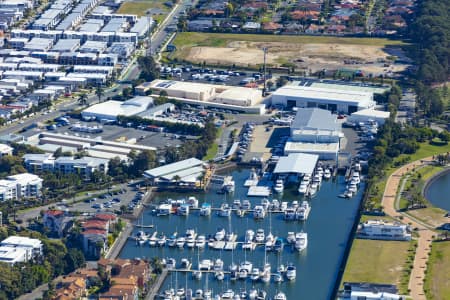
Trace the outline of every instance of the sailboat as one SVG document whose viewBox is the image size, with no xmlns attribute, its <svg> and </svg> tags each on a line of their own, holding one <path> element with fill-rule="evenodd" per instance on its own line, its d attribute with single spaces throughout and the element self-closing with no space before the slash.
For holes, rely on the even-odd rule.
<svg viewBox="0 0 450 300">
<path fill-rule="evenodd" d="M 264 257 L 265 263 L 263 269 L 263 270 L 261 273 L 261 282 L 262 280 L 265 284 L 266 283 L 270 282 L 271 270 L 271 266 L 269 262 L 268 264 L 267 257 L 267 250 L 265 250 L 265 259 Z"/>
<path fill-rule="evenodd" d="M 199 250 L 198 253 L 198 270 L 194 271 L 193 273 L 193 277 L 198 280 L 200 280 L 202 276 L 202 273 L 200 269 Z"/>
</svg>

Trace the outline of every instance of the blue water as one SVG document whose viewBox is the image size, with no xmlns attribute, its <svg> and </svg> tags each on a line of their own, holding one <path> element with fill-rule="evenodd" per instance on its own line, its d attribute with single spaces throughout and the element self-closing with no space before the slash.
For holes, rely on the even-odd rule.
<svg viewBox="0 0 450 300">
<path fill-rule="evenodd" d="M 426 198 L 434 205 L 445 210 L 450 211 L 450 197 L 447 195 L 450 195 L 450 172 L 447 172 L 433 181 L 426 191 L 425 194 Z"/>
<path fill-rule="evenodd" d="M 277 284 L 272 282 L 268 284 L 258 283 L 256 287 L 265 289 L 270 297 L 280 290 L 284 291 L 288 299 L 329 299 L 333 293 L 333 289 L 344 252 L 347 240 L 361 199 L 364 186 L 361 186 L 357 195 L 351 199 L 338 198 L 339 194 L 343 192 L 345 185 L 343 177 L 339 177 L 334 181 L 324 181 L 318 193 L 311 201 L 312 209 L 308 219 L 304 224 L 300 222 L 287 222 L 282 219 L 282 215 L 273 214 L 271 218 L 272 232 L 277 236 L 286 238 L 288 230 L 297 232 L 303 230 L 308 233 L 308 248 L 300 254 L 286 247 L 279 256 L 273 252 L 267 253 L 267 259 L 271 264 L 274 272 L 279 262 L 284 264 L 293 263 L 297 266 L 297 277 L 294 282 Z M 144 211 L 143 224 L 155 224 L 154 230 L 161 231 L 168 236 L 175 231 L 184 234 L 187 228 L 195 228 L 199 234 L 214 234 L 217 228 L 221 226 L 228 230 L 230 224 L 227 218 L 218 217 L 214 213 L 208 218 L 198 216 L 198 212 L 193 212 L 187 217 L 176 216 L 156 217 L 148 210 Z M 178 265 L 183 257 L 189 258 L 193 263 L 193 269 L 197 268 L 197 250 L 171 248 L 167 247 L 159 248 L 151 248 L 147 245 L 139 247 L 130 239 L 119 256 L 123 258 L 175 257 Z M 250 198 L 246 197 L 247 188 L 243 187 L 243 183 L 251 171 L 244 169 L 231 172 L 236 182 L 236 190 L 233 196 L 217 195 L 214 190 L 203 194 L 194 194 L 202 203 L 205 199 L 215 207 L 219 207 L 222 202 L 226 201 L 231 204 L 234 199 L 249 199 L 253 205 L 260 203 L 261 198 Z M 226 268 L 231 264 L 232 256 L 237 264 L 245 259 L 261 268 L 264 261 L 264 251 L 262 246 L 254 251 L 244 252 L 239 245 L 234 252 L 210 250 L 206 247 L 199 255 L 201 260 L 223 258 Z M 251 215 L 241 218 L 233 215 L 231 219 L 232 230 L 238 233 L 238 240 L 243 240 L 246 229 L 253 229 L 264 228 L 267 234 L 270 225 L 269 216 L 261 221 L 255 221 Z M 192 279 L 191 275 L 186 275 L 179 273 L 169 275 L 163 286 L 163 290 L 172 287 L 187 287 L 193 289 L 204 288 L 206 275 L 199 281 Z M 232 282 L 226 279 L 222 282 L 218 282 L 210 274 L 208 284 L 214 293 L 219 293 L 229 288 L 238 291 L 242 288 L 250 289 L 253 285 L 250 280 Z M 185 198 L 193 194 L 186 194 L 180 195 L 166 193 L 155 196 L 154 203 L 170 198 L 174 199 Z M 295 192 L 296 188 L 290 190 L 286 189 L 282 198 L 283 201 L 302 200 Z M 133 234 L 137 233 L 138 227 Z"/>
</svg>

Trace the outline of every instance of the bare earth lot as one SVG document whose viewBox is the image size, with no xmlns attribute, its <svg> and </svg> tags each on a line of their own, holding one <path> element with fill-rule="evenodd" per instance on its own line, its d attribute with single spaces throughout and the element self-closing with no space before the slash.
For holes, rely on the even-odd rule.
<svg viewBox="0 0 450 300">
<path fill-rule="evenodd" d="M 277 67 L 285 65 L 295 66 L 296 70 L 309 69 L 313 72 L 324 69 L 333 70 L 344 68 L 358 69 L 368 73 L 378 74 L 388 71 L 396 72 L 402 70 L 407 66 L 397 64 L 386 67 L 385 63 L 389 63 L 388 57 L 393 49 L 391 45 L 399 45 L 399 43 L 388 40 L 378 39 L 373 43 L 367 39 L 342 39 L 334 37 L 293 37 L 287 40 L 285 36 L 248 35 L 202 34 L 212 37 L 206 41 L 198 37 L 199 33 L 183 33 L 189 37 L 177 37 L 174 43 L 178 50 L 175 57 L 199 64 L 204 61 L 209 64 L 253 66 L 263 64 L 263 48 L 268 48 L 267 63 Z M 398 52 L 399 47 L 393 48 Z"/>
</svg>

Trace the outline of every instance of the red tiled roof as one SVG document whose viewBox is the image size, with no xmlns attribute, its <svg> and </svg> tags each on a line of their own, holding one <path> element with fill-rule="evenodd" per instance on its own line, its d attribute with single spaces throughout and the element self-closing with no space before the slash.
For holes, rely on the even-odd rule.
<svg viewBox="0 0 450 300">
<path fill-rule="evenodd" d="M 94 234 L 101 235 L 106 235 L 106 230 L 94 229 L 89 229 L 82 232 L 83 236 L 84 235 L 92 234 L 90 235 Z"/>
<path fill-rule="evenodd" d="M 276 30 L 282 27 L 283 26 L 277 23 L 271 22 L 267 22 L 266 24 L 265 22 L 263 26 L 264 30 Z"/>
<path fill-rule="evenodd" d="M 115 220 L 116 218 L 117 217 L 113 214 L 97 214 L 93 217 L 96 219 L 108 221 L 109 220 Z"/>
<path fill-rule="evenodd" d="M 51 216 L 59 216 L 64 214 L 64 212 L 60 210 L 49 210 L 44 213 Z"/>
</svg>

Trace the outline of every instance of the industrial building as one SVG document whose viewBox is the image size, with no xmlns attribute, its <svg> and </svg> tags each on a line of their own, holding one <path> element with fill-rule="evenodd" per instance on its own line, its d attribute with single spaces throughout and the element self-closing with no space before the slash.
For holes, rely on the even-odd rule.
<svg viewBox="0 0 450 300">
<path fill-rule="evenodd" d="M 33 174 L 27 173 L 20 174 L 14 175 L 9 176 L 5 179 L 0 180 L 0 202 L 15 200 L 31 198 L 36 198 L 40 196 L 41 192 L 42 184 L 43 180 L 39 177 Z"/>
<path fill-rule="evenodd" d="M 341 126 L 337 121 L 336 115 L 334 115 L 329 111 L 316 108 L 305 108 L 298 110 L 295 118 L 291 126 L 291 137 L 286 143 L 284 150 L 284 154 L 297 153 L 306 153 L 319 155 L 319 158 L 323 160 L 336 160 L 340 145 L 340 140 L 343 136 L 341 130 Z"/>
<path fill-rule="evenodd" d="M 205 171 L 206 163 L 198 159 L 194 158 L 190 158 L 185 160 L 169 164 L 159 167 L 145 171 L 143 175 L 154 185 L 159 186 L 166 186 L 175 184 L 179 185 L 192 186 L 197 186 L 199 183 L 199 179 Z"/>
<path fill-rule="evenodd" d="M 321 87 L 301 86 L 292 84 L 281 87 L 274 92 L 271 99 L 273 105 L 279 105 L 290 108 L 292 107 L 307 108 L 319 108 L 341 113 L 350 114 L 357 111 L 374 107 L 376 103 L 373 99 L 373 93 L 365 91 L 360 91 L 326 88 Z"/>
<path fill-rule="evenodd" d="M 350 115 L 347 119 L 347 121 L 354 123 L 366 122 L 370 121 L 374 121 L 378 123 L 378 125 L 383 125 L 388 118 L 389 120 L 390 114 L 390 112 L 383 111 L 377 110 L 370 108 L 372 109 L 366 109 L 355 112 Z"/>
<path fill-rule="evenodd" d="M 20 262 L 26 262 L 32 259 L 43 255 L 43 246 L 42 242 L 38 239 L 34 239 L 26 237 L 16 236 L 11 236 L 3 240 L 0 244 L 0 262 L 6 263 L 10 265 Z"/>
<path fill-rule="evenodd" d="M 279 176 L 277 177 L 282 177 L 288 181 L 297 182 L 300 178 L 302 176 L 306 174 L 313 174 L 315 168 L 317 164 L 319 157 L 318 155 L 301 153 L 291 153 L 286 156 L 280 157 L 277 163 L 273 172 L 275 174 Z"/>
<path fill-rule="evenodd" d="M 153 104 L 153 98 L 144 96 L 139 96 L 123 102 L 121 101 L 108 101 L 93 105 L 86 109 L 81 112 L 81 114 L 84 119 L 91 118 L 95 118 L 98 120 L 117 120 L 117 116 L 133 116 L 143 112 L 149 109 Z"/>
<path fill-rule="evenodd" d="M 168 80 L 155 80 L 148 85 L 144 85 L 137 87 L 137 93 L 144 93 L 150 89 L 158 93 L 165 91 L 169 97 L 180 98 L 199 101 L 204 101 L 245 107 L 259 104 L 262 100 L 262 95 L 261 90 L 241 87 L 218 85 Z"/>
</svg>

